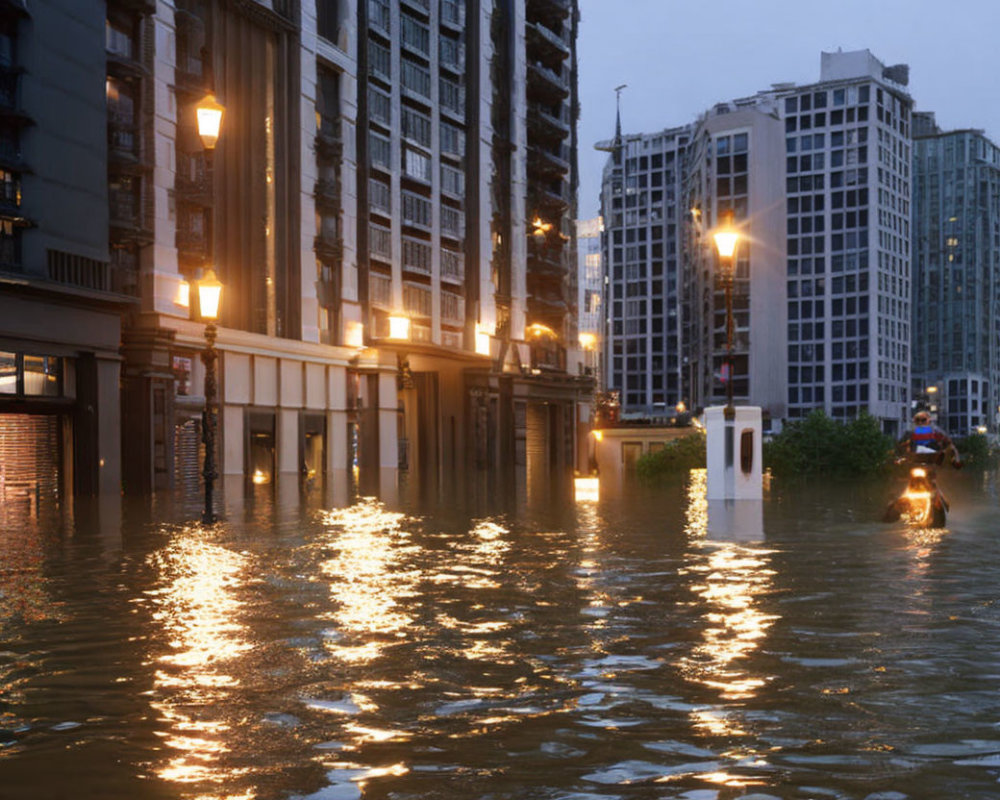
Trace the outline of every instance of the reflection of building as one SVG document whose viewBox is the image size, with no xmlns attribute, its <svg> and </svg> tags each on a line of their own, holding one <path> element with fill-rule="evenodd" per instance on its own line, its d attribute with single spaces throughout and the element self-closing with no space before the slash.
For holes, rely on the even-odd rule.
<svg viewBox="0 0 1000 800">
<path fill-rule="evenodd" d="M 940 131 L 931 113 L 914 115 L 913 198 L 913 395 L 916 399 L 930 386 L 936 387 L 937 423 L 956 436 L 972 433 L 982 424 L 995 430 L 1000 396 L 1000 297 L 1000 244 L 995 237 L 1000 224 L 1000 150 L 978 130 Z"/>
<path fill-rule="evenodd" d="M 818 408 L 841 420 L 867 411 L 881 420 L 885 430 L 895 432 L 907 415 L 909 382 L 910 108 L 905 65 L 886 67 L 866 51 L 822 53 L 820 81 L 811 85 L 778 84 L 751 97 L 717 105 L 689 130 L 690 142 L 677 151 L 688 172 L 684 178 L 685 202 L 677 202 L 662 228 L 685 226 L 683 338 L 679 350 L 660 353 L 660 359 L 682 354 L 689 359 L 681 392 L 695 408 L 718 402 L 726 393 L 719 374 L 726 341 L 723 294 L 714 279 L 714 262 L 705 233 L 718 223 L 720 213 L 731 209 L 749 237 L 738 253 L 734 303 L 736 329 L 734 390 L 737 400 L 763 406 L 771 419 L 800 418 Z M 641 264 L 643 225 L 632 231 L 628 212 L 638 220 L 645 211 L 649 187 L 639 183 L 653 167 L 649 136 L 629 135 L 616 148 L 605 170 L 603 215 L 611 237 L 604 253 L 613 288 L 618 268 L 624 285 L 609 298 L 613 323 L 623 327 L 623 352 L 611 354 L 608 387 L 622 388 L 624 409 L 642 401 L 643 344 L 629 340 L 628 327 L 647 325 L 641 274 L 631 276 L 636 285 L 629 295 L 629 264 Z M 615 201 L 625 215 L 621 223 L 614 222 Z M 625 181 L 625 199 L 614 197 L 620 182 Z M 664 165 L 661 180 L 678 180 Z M 617 379 L 615 358 L 620 359 L 623 378 Z"/>
<path fill-rule="evenodd" d="M 130 493 L 199 485 L 204 336 L 192 287 L 212 264 L 224 285 L 219 335 L 220 464 L 223 475 L 268 484 L 279 474 L 316 478 L 358 470 L 367 488 L 394 484 L 399 468 L 430 483 L 475 467 L 523 474 L 564 470 L 573 463 L 575 409 L 589 393 L 577 346 L 574 225 L 576 185 L 576 0 L 519 0 L 506 4 L 452 0 L 175 0 L 112 0 L 87 13 L 68 0 L 37 4 L 0 0 L 0 67 L 12 85 L 0 97 L 0 162 L 7 190 L 0 206 L 0 271 L 12 280 L 0 299 L 0 416 L 17 412 L 23 433 L 72 461 L 78 489 L 118 489 L 120 460 Z M 195 131 L 194 104 L 211 90 L 226 108 L 218 145 L 208 158 Z M 46 45 L 67 39 L 70 29 L 82 55 L 76 62 Z M 407 341 L 390 339 L 389 316 L 409 318 Z M 80 65 L 100 63 L 100 81 Z M 119 446 L 119 377 L 124 437 Z"/>
</svg>

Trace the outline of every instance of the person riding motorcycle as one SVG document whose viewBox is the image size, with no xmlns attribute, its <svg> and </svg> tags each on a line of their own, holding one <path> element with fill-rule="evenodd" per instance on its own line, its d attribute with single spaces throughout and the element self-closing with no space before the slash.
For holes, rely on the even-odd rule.
<svg viewBox="0 0 1000 800">
<path fill-rule="evenodd" d="M 937 509 L 934 524 L 943 525 L 944 515 L 950 504 L 936 483 L 935 466 L 941 464 L 947 455 L 953 468 L 960 469 L 962 465 L 957 449 L 948 435 L 932 423 L 931 415 L 925 411 L 918 411 L 913 418 L 914 427 L 903 436 L 896 445 L 897 463 L 909 462 L 911 467 L 921 466 L 925 469 L 911 469 L 909 488 L 900 498 L 889 504 L 883 517 L 886 522 L 896 521 L 907 507 L 908 492 L 926 486 L 936 498 L 935 502 Z"/>
<path fill-rule="evenodd" d="M 913 429 L 907 432 L 896 445 L 897 454 L 915 463 L 933 465 L 942 464 L 946 456 L 954 468 L 961 468 L 962 464 L 957 449 L 949 436 L 942 430 L 933 424 L 930 414 L 926 411 L 918 411 L 913 418 Z"/>
</svg>

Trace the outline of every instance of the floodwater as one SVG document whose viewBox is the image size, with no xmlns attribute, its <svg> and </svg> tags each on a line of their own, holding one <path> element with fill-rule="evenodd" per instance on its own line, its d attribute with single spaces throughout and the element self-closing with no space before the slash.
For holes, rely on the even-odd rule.
<svg viewBox="0 0 1000 800">
<path fill-rule="evenodd" d="M 552 508 L 538 502 L 505 509 L 457 502 L 388 506 L 372 499 L 330 509 L 262 501 L 228 508 L 224 522 L 203 529 L 194 509 L 127 510 L 120 522 L 8 520 L 0 536 L 0 798 L 133 798 L 366 800 L 542 798 L 552 800 L 787 798 L 1000 798 L 1000 538 L 996 476 L 968 471 L 945 477 L 953 509 L 946 529 L 922 531 L 876 521 L 892 492 L 889 483 L 775 486 L 762 506 L 763 537 L 710 532 L 697 477 L 654 488 L 634 486 L 619 497 Z"/>
</svg>

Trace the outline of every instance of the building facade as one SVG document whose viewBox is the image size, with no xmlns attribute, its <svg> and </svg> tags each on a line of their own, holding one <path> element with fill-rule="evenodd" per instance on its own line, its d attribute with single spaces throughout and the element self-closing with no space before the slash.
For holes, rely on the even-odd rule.
<svg viewBox="0 0 1000 800">
<path fill-rule="evenodd" d="M 582 374 L 576 327 L 576 0 L 173 0 L 111 0 L 99 15 L 60 0 L 30 5 L 6 0 L 0 6 L 12 94 L 5 110 L 6 203 L 0 210 L 5 312 L 0 318 L 0 416 L 55 442 L 60 479 L 78 490 L 143 493 L 179 488 L 199 492 L 205 398 L 204 325 L 197 306 L 197 283 L 213 267 L 224 287 L 218 335 L 219 470 L 233 491 L 257 491 L 280 480 L 314 486 L 358 480 L 365 491 L 395 488 L 401 477 L 429 490 L 466 475 L 499 475 L 511 486 L 572 469 L 579 409 L 587 405 L 592 379 Z M 209 94 L 226 107 L 217 146 L 207 150 L 196 131 L 196 105 Z M 68 125 L 56 97 L 73 96 L 75 119 L 94 123 Z M 50 45 L 69 36 L 81 44 L 72 57 Z"/>
<path fill-rule="evenodd" d="M 684 201 L 673 206 L 673 224 L 683 228 L 681 345 L 674 351 L 660 351 L 658 358 L 686 360 L 678 398 L 695 409 L 720 402 L 726 394 L 724 365 L 728 354 L 724 292 L 710 235 L 723 213 L 732 212 L 744 235 L 737 255 L 733 288 L 734 323 L 732 389 L 737 401 L 763 406 L 766 426 L 800 418 L 818 408 L 841 420 L 866 412 L 879 418 L 886 432 L 895 433 L 909 417 L 911 110 L 906 66 L 887 67 L 866 51 L 822 53 L 820 81 L 811 85 L 778 84 L 751 97 L 717 105 L 696 122 L 682 151 Z M 603 190 L 606 221 L 611 218 L 617 157 L 623 159 L 622 175 L 628 180 L 628 143 L 648 138 L 627 136 L 607 164 Z M 639 386 L 651 367 L 623 353 L 621 382 L 627 406 L 630 381 Z M 608 276 L 615 283 L 615 237 L 629 238 L 627 219 L 618 224 L 609 223 Z M 635 303 L 641 326 L 653 320 Z M 628 308 L 611 317 L 628 325 Z"/>
<path fill-rule="evenodd" d="M 936 125 L 933 114 L 915 114 L 913 157 L 913 399 L 934 407 L 939 425 L 954 435 L 965 435 L 985 428 L 996 431 L 1000 404 L 1000 308 L 1000 149 L 979 130 L 943 131 Z"/>
<path fill-rule="evenodd" d="M 606 326 L 603 345 L 605 372 L 603 383 L 607 390 L 618 393 L 622 416 L 666 416 L 685 398 L 681 377 L 686 366 L 682 343 L 682 221 L 684 162 L 692 131 L 686 126 L 648 135 L 618 135 L 613 141 L 600 143 L 598 147 L 611 153 L 603 173 L 601 204 L 604 225 L 602 257 L 606 279 Z"/>
<path fill-rule="evenodd" d="M 119 388 L 122 316 L 130 313 L 135 301 L 124 294 L 131 277 L 109 260 L 109 230 L 117 224 L 111 186 L 119 172 L 109 172 L 105 76 L 113 87 L 112 70 L 129 68 L 126 58 L 113 65 L 106 51 L 106 18 L 81 15 L 76 1 L 61 0 L 31 5 L 11 0 L 0 3 L 0 166 L 3 190 L 0 200 L 0 527 L 11 513 L 38 513 L 61 508 L 72 494 L 94 495 L 119 491 L 121 473 Z M 139 16 L 149 12 L 151 3 L 111 3 L 110 13 Z M 52 42 L 73 41 L 73 47 L 53 48 Z"/>
</svg>

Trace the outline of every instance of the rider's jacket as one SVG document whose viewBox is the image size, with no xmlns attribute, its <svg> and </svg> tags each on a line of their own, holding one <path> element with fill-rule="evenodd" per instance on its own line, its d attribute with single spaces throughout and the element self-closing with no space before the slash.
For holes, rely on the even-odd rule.
<svg viewBox="0 0 1000 800">
<path fill-rule="evenodd" d="M 930 425 L 924 426 L 916 426 L 911 435 L 911 449 L 916 450 L 921 447 L 929 448 L 937 451 L 943 447 L 943 433 Z"/>
</svg>

